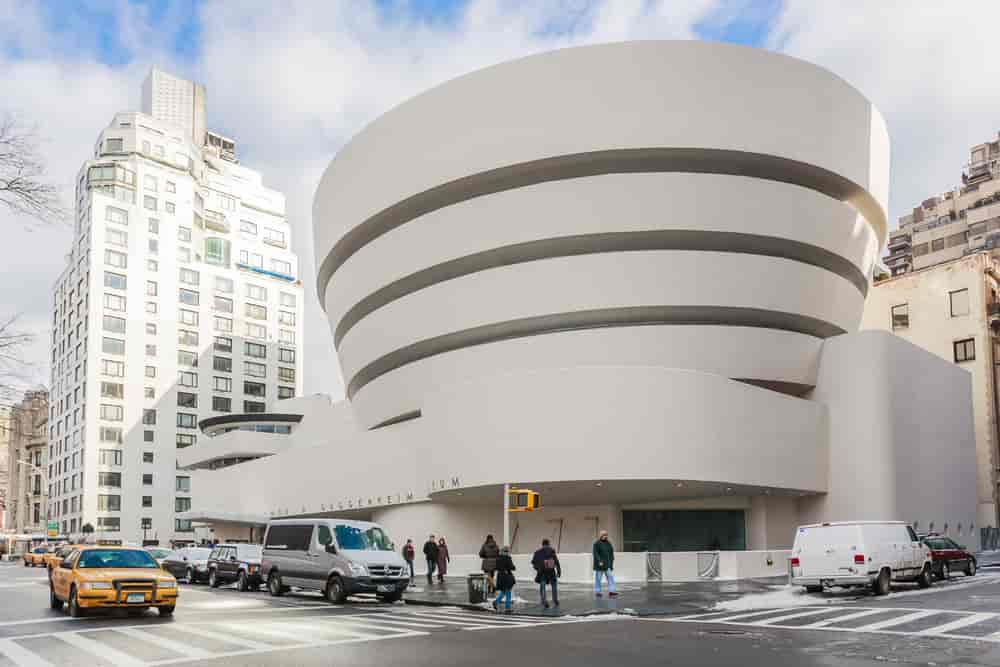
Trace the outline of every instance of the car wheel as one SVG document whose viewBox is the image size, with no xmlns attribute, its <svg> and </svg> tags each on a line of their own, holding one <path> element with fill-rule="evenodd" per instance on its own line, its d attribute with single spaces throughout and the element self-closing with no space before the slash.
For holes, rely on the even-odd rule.
<svg viewBox="0 0 1000 667">
<path fill-rule="evenodd" d="M 165 617 L 173 615 L 175 609 L 175 605 L 164 607 L 159 607 L 158 610 L 159 615 Z"/>
<path fill-rule="evenodd" d="M 61 610 L 64 604 L 63 601 L 58 598 L 54 592 L 54 588 L 53 590 L 50 586 L 50 607 L 54 610 Z"/>
<path fill-rule="evenodd" d="M 950 566 L 948 562 L 943 562 L 941 569 L 941 579 L 946 580 L 950 578 Z"/>
<path fill-rule="evenodd" d="M 968 563 L 964 572 L 966 576 L 970 577 L 975 575 L 977 571 L 977 562 L 973 559 L 969 559 Z"/>
<path fill-rule="evenodd" d="M 933 582 L 933 577 L 930 565 L 929 564 L 925 564 L 917 581 L 919 588 L 929 588 Z"/>
<path fill-rule="evenodd" d="M 339 576 L 335 575 L 328 580 L 326 588 L 324 592 L 328 601 L 332 603 L 342 603 L 346 601 L 347 597 L 347 593 L 342 580 Z"/>
<path fill-rule="evenodd" d="M 209 577 L 208 581 L 210 588 L 216 588 L 219 586 L 219 582 L 217 578 L 217 574 L 215 569 L 211 569 L 209 573 Z"/>
<path fill-rule="evenodd" d="M 284 595 L 284 590 L 282 586 L 280 573 L 276 572 L 271 572 L 268 577 L 268 589 L 271 596 L 278 597 Z"/>
<path fill-rule="evenodd" d="M 889 593 L 890 589 L 891 572 L 888 568 L 884 568 L 879 573 L 872 585 L 873 592 L 877 595 L 885 595 Z"/>
<path fill-rule="evenodd" d="M 246 592 L 249 588 L 248 584 L 247 575 L 244 570 L 240 570 L 239 573 L 237 583 L 237 589 L 241 592 Z"/>
<path fill-rule="evenodd" d="M 822 585 L 816 586 L 809 585 L 811 586 L 805 586 L 805 591 L 808 593 L 822 593 L 823 591 Z"/>
<path fill-rule="evenodd" d="M 192 585 L 196 583 L 196 579 L 192 568 L 187 568 L 185 575 L 185 583 Z"/>
<path fill-rule="evenodd" d="M 70 616 L 74 618 L 78 618 L 83 616 L 84 612 L 79 606 L 76 587 L 74 585 L 70 591 L 69 599 L 68 603 Z"/>
</svg>

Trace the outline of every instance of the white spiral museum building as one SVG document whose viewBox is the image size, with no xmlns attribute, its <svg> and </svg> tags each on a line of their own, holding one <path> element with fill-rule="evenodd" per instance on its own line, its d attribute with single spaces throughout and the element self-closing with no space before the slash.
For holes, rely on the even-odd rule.
<svg viewBox="0 0 1000 667">
<path fill-rule="evenodd" d="M 900 519 L 968 526 L 975 522 L 974 448 L 966 373 L 886 334 L 857 334 L 873 265 L 886 234 L 890 141 L 882 115 L 856 90 L 828 70 L 775 53 L 721 44 L 649 41 L 564 49 L 490 67 L 445 83 L 398 106 L 371 123 L 337 154 L 318 185 L 313 214 L 319 299 L 329 318 L 349 400 L 306 418 L 325 424 L 305 441 L 264 458 L 213 472 L 214 507 L 230 507 L 229 518 L 348 513 L 380 520 L 398 540 L 433 532 L 450 536 L 453 553 L 476 550 L 484 532 L 500 533 L 500 490 L 507 481 L 541 491 L 545 509 L 519 518 L 514 551 L 527 551 L 558 527 L 561 550 L 586 550 L 597 528 L 609 528 L 621 550 L 766 549 L 790 545 L 797 522 L 818 519 Z M 226 438 L 253 437 L 237 431 L 180 452 L 194 466 Z M 942 461 L 935 451 L 944 437 L 953 455 Z M 240 484 L 250 474 L 261 482 L 250 489 Z"/>
</svg>

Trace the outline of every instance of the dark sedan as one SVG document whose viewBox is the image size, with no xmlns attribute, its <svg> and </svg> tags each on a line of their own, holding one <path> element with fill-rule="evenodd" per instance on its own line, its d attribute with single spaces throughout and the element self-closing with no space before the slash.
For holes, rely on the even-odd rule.
<svg viewBox="0 0 1000 667">
<path fill-rule="evenodd" d="M 948 579 L 952 572 L 962 572 L 967 576 L 974 576 L 977 570 L 977 562 L 973 554 L 949 538 L 937 535 L 928 535 L 921 540 L 931 550 L 932 570 L 938 579 Z"/>
<path fill-rule="evenodd" d="M 191 584 L 207 581 L 208 577 L 207 561 L 212 549 L 203 547 L 185 547 L 172 552 L 162 561 L 161 568 L 173 575 L 179 581 Z"/>
</svg>

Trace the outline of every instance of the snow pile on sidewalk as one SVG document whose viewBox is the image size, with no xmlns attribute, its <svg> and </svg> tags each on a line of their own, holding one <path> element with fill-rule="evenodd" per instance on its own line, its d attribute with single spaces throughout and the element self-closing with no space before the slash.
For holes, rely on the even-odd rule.
<svg viewBox="0 0 1000 667">
<path fill-rule="evenodd" d="M 773 590 L 763 593 L 751 593 L 735 599 L 718 602 L 712 610 L 725 611 L 736 611 L 803 606 L 813 606 L 829 604 L 835 604 L 848 601 L 847 599 L 839 599 L 835 597 L 822 596 L 806 593 L 803 587 L 787 585 L 770 586 Z"/>
</svg>

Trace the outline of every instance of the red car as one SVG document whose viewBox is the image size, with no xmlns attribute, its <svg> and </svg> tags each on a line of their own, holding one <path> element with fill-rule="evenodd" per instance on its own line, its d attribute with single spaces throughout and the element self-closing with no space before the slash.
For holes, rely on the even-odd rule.
<svg viewBox="0 0 1000 667">
<path fill-rule="evenodd" d="M 967 576 L 974 576 L 977 570 L 977 562 L 973 554 L 966 550 L 964 546 L 959 545 L 949 538 L 937 535 L 928 535 L 921 540 L 931 550 L 932 569 L 937 579 L 946 579 L 955 571 L 963 572 Z"/>
</svg>

